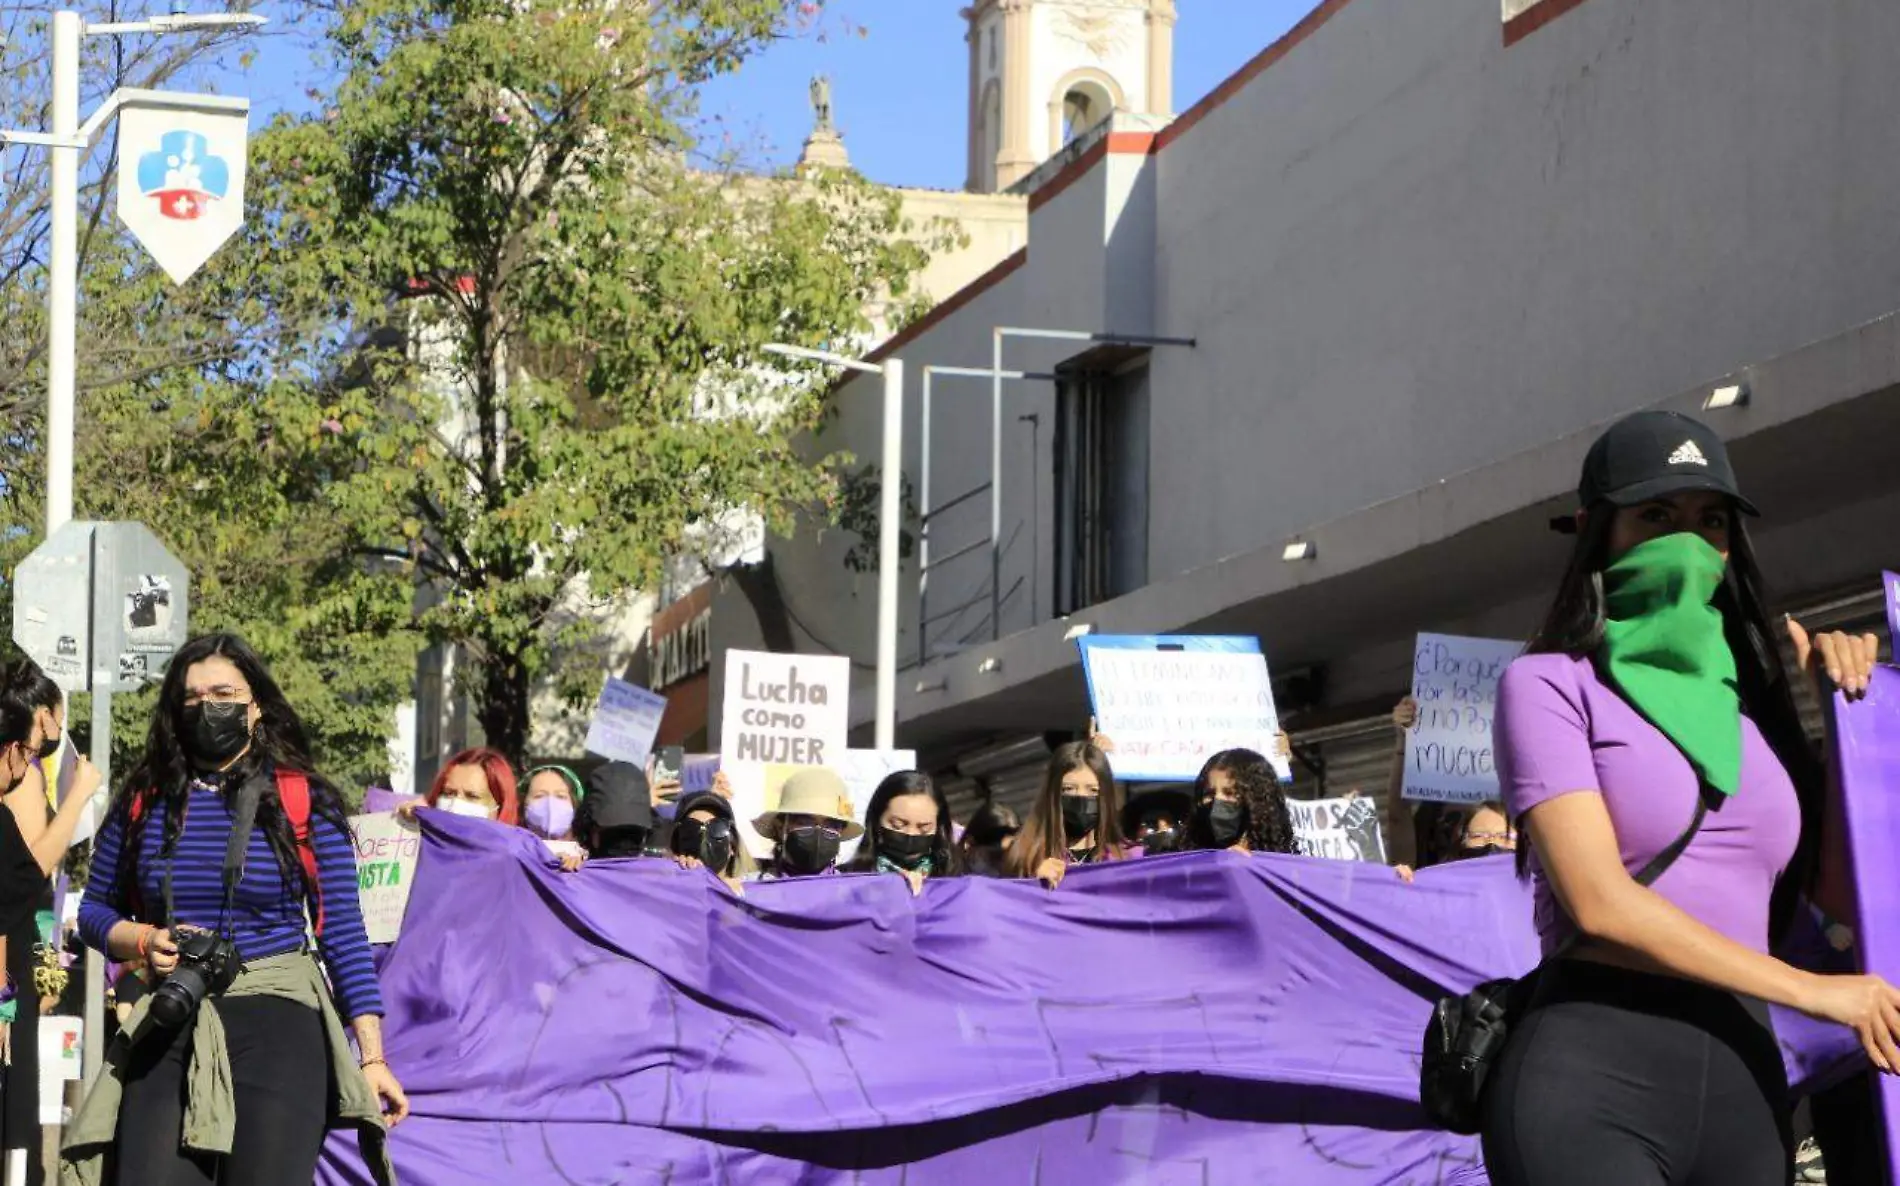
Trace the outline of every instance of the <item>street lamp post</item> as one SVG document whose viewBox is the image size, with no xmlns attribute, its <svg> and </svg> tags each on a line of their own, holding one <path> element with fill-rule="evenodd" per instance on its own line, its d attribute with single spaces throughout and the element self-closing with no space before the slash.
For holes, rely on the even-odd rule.
<svg viewBox="0 0 1900 1186">
<path fill-rule="evenodd" d="M 80 12 L 60 9 L 51 15 L 52 90 L 48 133 L 0 132 L 0 142 L 46 146 L 50 150 L 50 235 L 47 286 L 49 318 L 48 399 L 45 446 L 47 461 L 47 536 L 72 518 L 76 368 L 78 181 L 80 161 L 121 101 L 122 91 L 82 126 L 79 119 L 81 46 L 86 36 L 116 36 L 255 27 L 266 23 L 266 17 L 243 13 L 173 14 L 144 21 L 86 25 Z M 207 97 L 136 92 L 155 104 L 202 109 L 207 105 Z"/>
<path fill-rule="evenodd" d="M 895 701 L 898 618 L 898 582 L 900 555 L 904 365 L 900 358 L 889 358 L 880 364 L 825 351 L 775 344 L 763 348 L 770 354 L 825 363 L 864 373 L 880 374 L 883 379 L 875 703 L 874 725 L 875 749 L 895 749 Z"/>
</svg>

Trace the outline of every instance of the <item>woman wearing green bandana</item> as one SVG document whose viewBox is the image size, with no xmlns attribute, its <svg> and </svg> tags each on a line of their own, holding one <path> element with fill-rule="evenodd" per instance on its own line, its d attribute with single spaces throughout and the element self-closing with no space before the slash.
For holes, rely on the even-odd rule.
<svg viewBox="0 0 1900 1186">
<path fill-rule="evenodd" d="M 1590 450 L 1580 485 L 1575 550 L 1544 624 L 1499 687 L 1495 749 L 1505 801 L 1524 838 L 1545 962 L 1484 1092 L 1486 1168 L 1496 1186 L 1785 1186 L 1792 1170 L 1786 1075 L 1764 1001 L 1853 1028 L 1877 1068 L 1900 1069 L 1900 992 L 1875 976 L 1815 976 L 1769 955 L 1806 897 L 1835 917 L 1846 917 L 1839 831 L 1824 828 L 1822 763 L 1803 731 L 1776 642 L 1785 635 L 1802 668 L 1855 699 L 1866 693 L 1876 640 L 1807 633 L 1768 614 L 1744 519 L 1756 511 L 1741 494 L 1720 437 L 1690 417 L 1653 411 L 1619 421 Z"/>
</svg>

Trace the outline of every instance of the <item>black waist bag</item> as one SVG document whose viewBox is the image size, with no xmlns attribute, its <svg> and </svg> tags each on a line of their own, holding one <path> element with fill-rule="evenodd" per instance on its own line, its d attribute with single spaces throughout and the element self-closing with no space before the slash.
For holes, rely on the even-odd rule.
<svg viewBox="0 0 1900 1186">
<path fill-rule="evenodd" d="M 1420 1100 L 1433 1126 L 1462 1135 L 1476 1134 L 1482 1126 L 1483 1093 L 1493 1068 L 1508 1042 L 1511 1029 L 1527 1009 L 1534 994 L 1538 969 L 1521 978 L 1486 981 L 1467 993 L 1438 999 L 1424 1033 L 1420 1075 Z M 1702 825 L 1707 809 L 1707 791 L 1704 787 L 1688 830 L 1634 876 L 1638 885 L 1650 886 L 1683 852 Z M 1556 955 L 1560 956 L 1570 947 L 1567 943 Z"/>
</svg>

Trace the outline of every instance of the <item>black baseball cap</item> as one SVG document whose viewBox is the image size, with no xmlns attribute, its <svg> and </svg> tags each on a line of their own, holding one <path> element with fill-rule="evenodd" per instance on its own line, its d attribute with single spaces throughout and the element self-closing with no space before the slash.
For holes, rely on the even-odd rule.
<svg viewBox="0 0 1900 1186">
<path fill-rule="evenodd" d="M 587 778 L 586 808 L 592 821 L 603 830 L 626 827 L 638 827 L 651 830 L 654 821 L 650 785 L 645 773 L 640 767 L 626 762 L 612 761 L 599 766 Z"/>
<path fill-rule="evenodd" d="M 1757 508 L 1741 494 L 1725 444 L 1713 429 L 1688 415 L 1671 411 L 1644 411 L 1618 420 L 1597 439 L 1586 456 L 1578 491 L 1579 506 L 1584 510 L 1604 502 L 1616 507 L 1635 506 L 1679 491 L 1708 491 L 1727 495 L 1744 514 L 1759 515 Z M 1565 516 L 1552 520 L 1551 526 L 1562 533 L 1575 533 L 1575 517 Z"/>
</svg>

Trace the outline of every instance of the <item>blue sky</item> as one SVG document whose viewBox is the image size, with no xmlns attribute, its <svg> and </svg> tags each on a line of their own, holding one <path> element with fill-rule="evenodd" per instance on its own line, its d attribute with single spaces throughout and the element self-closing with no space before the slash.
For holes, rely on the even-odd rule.
<svg viewBox="0 0 1900 1186">
<path fill-rule="evenodd" d="M 830 0 L 814 34 L 774 46 L 707 91 L 704 109 L 747 162 L 760 166 L 790 164 L 811 127 L 806 84 L 815 73 L 832 77 L 836 116 L 857 169 L 882 183 L 948 189 L 962 188 L 965 170 L 967 60 L 960 11 L 969 0 Z M 1304 16 L 1317 0 L 1177 0 L 1175 109 L 1186 109 Z M 324 83 L 311 61 L 309 40 L 278 24 L 246 80 L 259 116 L 305 105 L 303 90 Z"/>
</svg>

